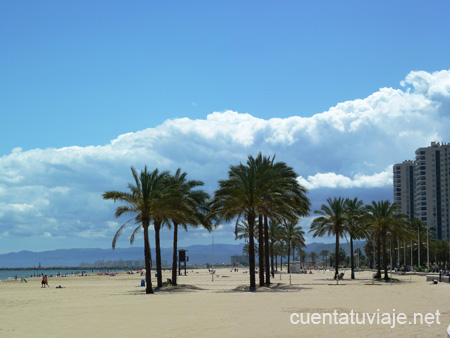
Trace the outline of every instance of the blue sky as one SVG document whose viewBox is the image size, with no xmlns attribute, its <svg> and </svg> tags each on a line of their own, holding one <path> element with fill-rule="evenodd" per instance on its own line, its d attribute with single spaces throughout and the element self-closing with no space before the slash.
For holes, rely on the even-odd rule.
<svg viewBox="0 0 450 338">
<path fill-rule="evenodd" d="M 449 2 L 444 1 L 422 2 L 400 1 L 313 1 L 239 1 L 217 2 L 207 1 L 127 2 L 93 1 L 2 1 L 0 8 L 0 253 L 27 249 L 39 251 L 67 247 L 109 247 L 115 230 L 122 223 L 111 216 L 115 206 L 98 198 L 106 189 L 124 189 L 131 177 L 129 166 L 171 169 L 181 168 L 197 179 L 203 179 L 210 193 L 214 192 L 216 180 L 224 178 L 228 167 L 261 150 L 291 164 L 299 175 L 299 180 L 308 187 L 315 209 L 329 196 L 339 195 L 358 196 L 366 200 L 391 198 L 390 165 L 413 157 L 415 149 L 434 141 L 448 141 L 450 44 Z M 210 242 L 210 235 L 194 231 L 184 234 L 184 245 Z M 216 242 L 233 243 L 229 227 L 225 225 L 216 234 Z M 119 245 L 129 246 L 125 233 Z M 170 246 L 168 231 L 163 244 Z"/>
</svg>

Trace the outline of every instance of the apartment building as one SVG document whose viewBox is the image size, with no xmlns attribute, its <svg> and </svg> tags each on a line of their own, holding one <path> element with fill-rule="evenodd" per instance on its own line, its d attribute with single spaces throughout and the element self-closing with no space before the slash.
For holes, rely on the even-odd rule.
<svg viewBox="0 0 450 338">
<path fill-rule="evenodd" d="M 394 198 L 394 202 L 399 205 L 402 213 L 418 218 L 427 223 L 429 227 L 434 228 L 436 238 L 450 240 L 450 204 L 449 200 L 450 194 L 449 186 L 450 172 L 450 144 L 434 142 L 432 142 L 431 146 L 417 149 L 415 153 L 415 161 L 405 161 L 400 164 L 395 164 L 393 168 Z"/>
<path fill-rule="evenodd" d="M 396 164 L 393 169 L 394 175 L 393 174 L 394 192 L 394 202 L 398 204 L 400 208 L 400 212 L 407 215 L 411 217 L 415 217 L 415 185 L 416 185 L 414 173 L 414 161 L 408 160 L 400 164 Z"/>
</svg>

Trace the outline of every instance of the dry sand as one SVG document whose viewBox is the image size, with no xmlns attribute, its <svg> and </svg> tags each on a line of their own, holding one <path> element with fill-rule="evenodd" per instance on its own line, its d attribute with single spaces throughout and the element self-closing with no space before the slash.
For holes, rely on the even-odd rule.
<svg viewBox="0 0 450 338">
<path fill-rule="evenodd" d="M 421 276 L 397 276 L 402 281 L 396 284 L 372 283 L 370 276 L 372 272 L 358 272 L 355 281 L 347 279 L 337 284 L 331 279 L 333 272 L 316 271 L 312 274 L 293 274 L 290 287 L 288 274 L 276 275 L 272 288 L 259 288 L 257 292 L 244 291 L 249 283 L 248 273 L 232 272 L 228 269 L 220 269 L 212 282 L 207 270 L 188 270 L 188 276 L 179 277 L 180 288 L 168 287 L 146 296 L 144 288 L 137 287 L 142 277 L 138 274 L 121 273 L 117 276 L 55 277 L 49 279 L 50 288 L 41 288 L 39 277 L 30 279 L 25 283 L 11 280 L 0 283 L 0 337 L 323 337 L 445 337 L 447 327 L 450 323 L 449 283 L 434 285 Z M 352 324 L 290 324 L 291 313 L 344 313 L 393 313 L 395 308 L 395 313 L 405 312 L 408 321 L 412 320 L 414 313 L 440 313 L 440 324 L 403 324 L 392 328 L 388 325 Z M 163 278 L 170 278 L 168 270 Z M 64 289 L 56 289 L 59 284 Z"/>
</svg>

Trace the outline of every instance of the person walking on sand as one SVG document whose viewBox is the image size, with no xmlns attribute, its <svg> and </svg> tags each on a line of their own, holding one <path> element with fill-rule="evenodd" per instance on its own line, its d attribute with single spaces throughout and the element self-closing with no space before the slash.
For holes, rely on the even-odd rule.
<svg viewBox="0 0 450 338">
<path fill-rule="evenodd" d="M 49 287 L 47 275 L 44 275 L 41 282 L 42 286 L 40 286 L 45 288 L 45 286 L 48 286 Z"/>
</svg>

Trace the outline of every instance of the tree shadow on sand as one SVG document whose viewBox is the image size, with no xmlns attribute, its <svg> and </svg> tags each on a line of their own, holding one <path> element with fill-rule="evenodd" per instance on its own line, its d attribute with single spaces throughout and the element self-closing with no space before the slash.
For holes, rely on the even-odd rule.
<svg viewBox="0 0 450 338">
<path fill-rule="evenodd" d="M 189 285 L 177 284 L 176 286 L 166 285 L 162 287 L 158 288 L 158 287 L 154 288 L 154 293 L 174 293 L 191 292 L 195 292 L 204 290 L 206 290 L 193 285 Z M 130 291 L 131 294 L 138 295 L 145 294 L 145 288 L 140 288 L 135 291 Z"/>
<path fill-rule="evenodd" d="M 265 286 L 258 286 L 254 292 L 298 292 L 302 290 L 312 289 L 311 288 L 301 287 L 293 285 L 289 285 L 281 283 L 276 283 L 278 284 L 271 284 L 269 287 Z M 246 285 L 242 285 L 230 290 L 223 290 L 219 292 L 253 292 L 250 290 L 250 286 Z"/>
</svg>

